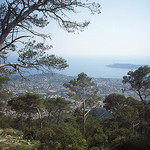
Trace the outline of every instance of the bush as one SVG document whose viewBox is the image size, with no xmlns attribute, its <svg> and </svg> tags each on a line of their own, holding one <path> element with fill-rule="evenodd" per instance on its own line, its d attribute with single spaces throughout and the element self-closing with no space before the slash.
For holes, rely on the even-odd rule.
<svg viewBox="0 0 150 150">
<path fill-rule="evenodd" d="M 56 141 L 56 135 L 52 129 L 50 128 L 45 128 L 41 130 L 38 134 L 37 138 L 41 143 L 40 148 L 39 146 L 39 150 L 50 150 L 48 149 L 56 150 L 60 148 L 61 147 L 59 142 Z"/>
<path fill-rule="evenodd" d="M 8 150 L 38 150 L 38 146 L 37 145 L 33 146 L 25 145 L 12 145 L 14 146 L 10 146 Z"/>
<path fill-rule="evenodd" d="M 13 127 L 14 121 L 13 123 L 13 119 L 9 116 L 5 117 L 7 116 L 3 116 L 0 120 L 0 128 L 4 128 L 2 129 L 6 128 L 10 128 Z"/>
<path fill-rule="evenodd" d="M 132 134 L 130 130 L 126 128 L 118 128 L 120 129 L 116 129 L 110 132 L 109 133 L 108 138 L 109 136 L 109 141 L 110 143 L 118 137 L 125 137 L 129 138 L 131 135 Z"/>
<path fill-rule="evenodd" d="M 71 126 L 68 126 L 70 125 L 63 123 L 65 124 L 56 125 L 51 128 L 46 128 L 44 129 L 39 132 L 38 138 L 41 143 L 41 145 L 40 149 L 43 150 L 51 150 L 49 149 L 56 150 L 63 150 L 61 149 L 70 150 L 83 150 L 85 146 L 85 142 L 82 138 L 82 136 L 80 132 Z"/>
<path fill-rule="evenodd" d="M 135 137 L 129 138 L 126 144 L 128 147 L 128 148 L 132 149 L 131 148 L 134 150 L 150 150 L 150 142 L 148 137 L 137 136 L 139 137 Z"/>
<path fill-rule="evenodd" d="M 56 139 L 61 145 L 61 149 L 70 150 L 81 150 L 85 148 L 85 142 L 82 138 L 82 136 L 80 132 L 78 130 L 71 126 L 67 124 L 61 124 L 59 125 L 54 127 L 54 129 L 53 129 L 55 133 L 57 136 L 56 135 Z"/>
<path fill-rule="evenodd" d="M 137 137 L 123 137 L 120 136 L 118 137 L 112 141 L 111 145 L 111 149 L 116 150 L 149 150 L 150 148 L 150 143 L 148 138 L 146 137 L 139 136 Z"/>
<path fill-rule="evenodd" d="M 99 147 L 99 149 L 103 149 L 105 146 L 106 148 L 106 146 L 108 142 L 108 138 L 104 133 L 102 129 L 103 128 L 99 128 L 95 129 L 92 135 L 87 138 L 88 147 L 91 148 L 95 147 Z"/>
<path fill-rule="evenodd" d="M 21 117 L 14 118 L 14 122 L 13 127 L 14 128 L 18 130 L 24 130 L 22 129 L 26 127 L 24 126 L 28 126 L 25 124 L 25 120 L 26 120 L 24 117 L 20 116 Z"/>
<path fill-rule="evenodd" d="M 122 136 L 119 136 L 111 142 L 111 148 L 114 149 L 121 149 L 121 147 L 124 147 L 122 146 L 126 145 L 126 141 L 127 141 L 126 137 Z"/>
<path fill-rule="evenodd" d="M 7 128 L 3 130 L 3 134 L 10 135 L 15 135 L 15 131 L 12 129 Z"/>
<path fill-rule="evenodd" d="M 0 145 L 0 150 L 4 150 L 4 146 L 2 145 Z"/>
<path fill-rule="evenodd" d="M 90 150 L 100 150 L 100 148 L 98 147 L 91 147 Z"/>
<path fill-rule="evenodd" d="M 36 140 L 38 135 L 39 129 L 35 127 L 31 127 L 33 128 L 25 128 L 23 131 L 23 138 L 25 139 Z"/>
</svg>

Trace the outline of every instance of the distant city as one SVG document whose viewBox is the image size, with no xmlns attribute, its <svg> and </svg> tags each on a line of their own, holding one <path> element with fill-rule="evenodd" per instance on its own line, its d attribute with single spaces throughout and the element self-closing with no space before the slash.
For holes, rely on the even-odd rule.
<svg viewBox="0 0 150 150">
<path fill-rule="evenodd" d="M 27 79 L 23 79 L 19 76 L 12 76 L 7 86 L 4 87 L 6 88 L 12 92 L 14 96 L 16 96 L 27 93 L 27 92 L 36 93 L 41 95 L 46 98 L 49 97 L 57 97 L 59 96 L 67 98 L 68 89 L 66 89 L 63 85 L 63 84 L 68 82 L 75 77 L 71 76 L 68 76 L 56 73 L 48 73 L 44 74 L 40 74 L 30 75 L 25 78 Z M 103 98 L 107 95 L 111 94 L 112 93 L 124 94 L 126 96 L 135 96 L 135 94 L 134 93 L 130 91 L 126 92 L 123 93 L 124 90 L 122 90 L 128 87 L 126 85 L 126 87 L 122 84 L 122 80 L 120 79 L 99 78 L 98 78 L 93 78 L 93 82 L 95 83 L 94 89 L 98 89 L 98 94 Z"/>
</svg>

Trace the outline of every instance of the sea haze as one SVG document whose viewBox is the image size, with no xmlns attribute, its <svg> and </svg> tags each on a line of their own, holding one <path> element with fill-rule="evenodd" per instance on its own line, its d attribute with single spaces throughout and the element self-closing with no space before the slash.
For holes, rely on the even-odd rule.
<svg viewBox="0 0 150 150">
<path fill-rule="evenodd" d="M 66 69 L 62 71 L 59 71 L 59 74 L 60 73 L 71 76 L 76 76 L 80 73 L 83 72 L 87 74 L 88 76 L 92 77 L 101 78 L 99 77 L 106 78 L 121 78 L 126 75 L 127 75 L 128 71 L 133 70 L 134 72 L 134 69 L 130 69 L 112 68 L 107 66 L 109 65 L 118 63 L 121 64 L 125 64 L 144 65 L 150 65 L 150 60 L 148 56 L 143 57 L 125 56 L 127 57 L 119 56 L 84 56 L 63 56 L 67 61 L 69 65 L 70 66 Z"/>
<path fill-rule="evenodd" d="M 69 76 L 76 76 L 80 73 L 83 72 L 87 74 L 88 76 L 98 78 L 121 78 L 126 75 L 127 75 L 127 72 L 131 70 L 136 70 L 134 69 L 124 69 L 108 67 L 108 65 L 117 64 L 125 64 L 142 65 L 150 65 L 150 61 L 149 56 L 141 57 L 129 56 L 131 57 L 119 56 L 60 56 L 67 60 L 67 62 L 69 65 L 69 67 L 62 71 L 60 71 L 54 70 L 54 72 L 63 74 Z M 34 70 L 29 70 L 30 74 L 26 72 L 25 75 L 41 73 Z M 14 57 L 9 57 L 8 62 L 15 62 L 16 58 L 16 56 L 12 56 Z"/>
</svg>

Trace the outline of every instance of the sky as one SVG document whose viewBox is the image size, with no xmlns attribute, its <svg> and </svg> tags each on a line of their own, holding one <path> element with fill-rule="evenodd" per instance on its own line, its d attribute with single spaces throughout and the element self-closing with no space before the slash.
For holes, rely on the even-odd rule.
<svg viewBox="0 0 150 150">
<path fill-rule="evenodd" d="M 59 27 L 56 23 L 52 21 L 42 32 L 50 33 L 52 39 L 45 42 L 48 44 L 52 44 L 53 46 L 51 53 L 61 56 L 72 56 L 70 55 L 77 56 L 101 56 L 106 55 L 115 56 L 119 55 L 124 56 L 150 56 L 150 0 L 95 0 L 100 3 L 101 7 L 101 13 L 99 14 L 91 15 L 89 11 L 82 9 L 80 13 L 74 14 L 69 14 L 69 17 L 79 21 L 89 20 L 90 22 L 89 26 L 82 32 L 68 33 Z"/>
</svg>

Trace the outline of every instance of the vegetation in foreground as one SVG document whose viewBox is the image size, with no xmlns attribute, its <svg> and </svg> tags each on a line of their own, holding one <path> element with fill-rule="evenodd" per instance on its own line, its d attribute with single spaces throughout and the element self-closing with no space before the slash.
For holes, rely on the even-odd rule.
<svg viewBox="0 0 150 150">
<path fill-rule="evenodd" d="M 32 140 L 27 140 L 23 138 L 23 134 L 22 131 L 16 130 L 9 128 L 4 128 L 6 129 L 1 129 L 0 132 L 0 150 L 6 150 L 4 149 L 11 150 L 18 150 L 16 149 L 20 150 L 18 149 L 27 150 L 37 150 L 39 145 L 39 142 Z"/>
<path fill-rule="evenodd" d="M 94 84 L 86 74 L 82 73 L 78 75 L 77 79 L 70 80 L 70 82 L 63 85 L 71 90 L 68 95 L 72 100 L 71 102 L 61 97 L 44 99 L 39 94 L 29 93 L 15 97 L 10 98 L 11 95 L 1 95 L 1 111 L 0 128 L 1 126 L 0 141 L 1 149 L 26 149 L 49 150 L 132 150 L 150 150 L 150 144 L 149 140 L 150 136 L 150 104 L 149 100 L 150 80 L 150 67 L 144 66 L 133 72 L 129 72 L 128 75 L 123 78 L 123 83 L 131 86 L 130 90 L 137 91 L 141 101 L 139 101 L 132 97 L 125 97 L 124 95 L 113 93 L 105 97 L 103 109 L 100 105 L 101 98 L 97 96 L 97 91 L 94 87 Z M 2 84 L 2 79 L 1 82 L 1 91 L 3 91 Z M 9 99 L 7 104 L 5 100 Z"/>
</svg>

